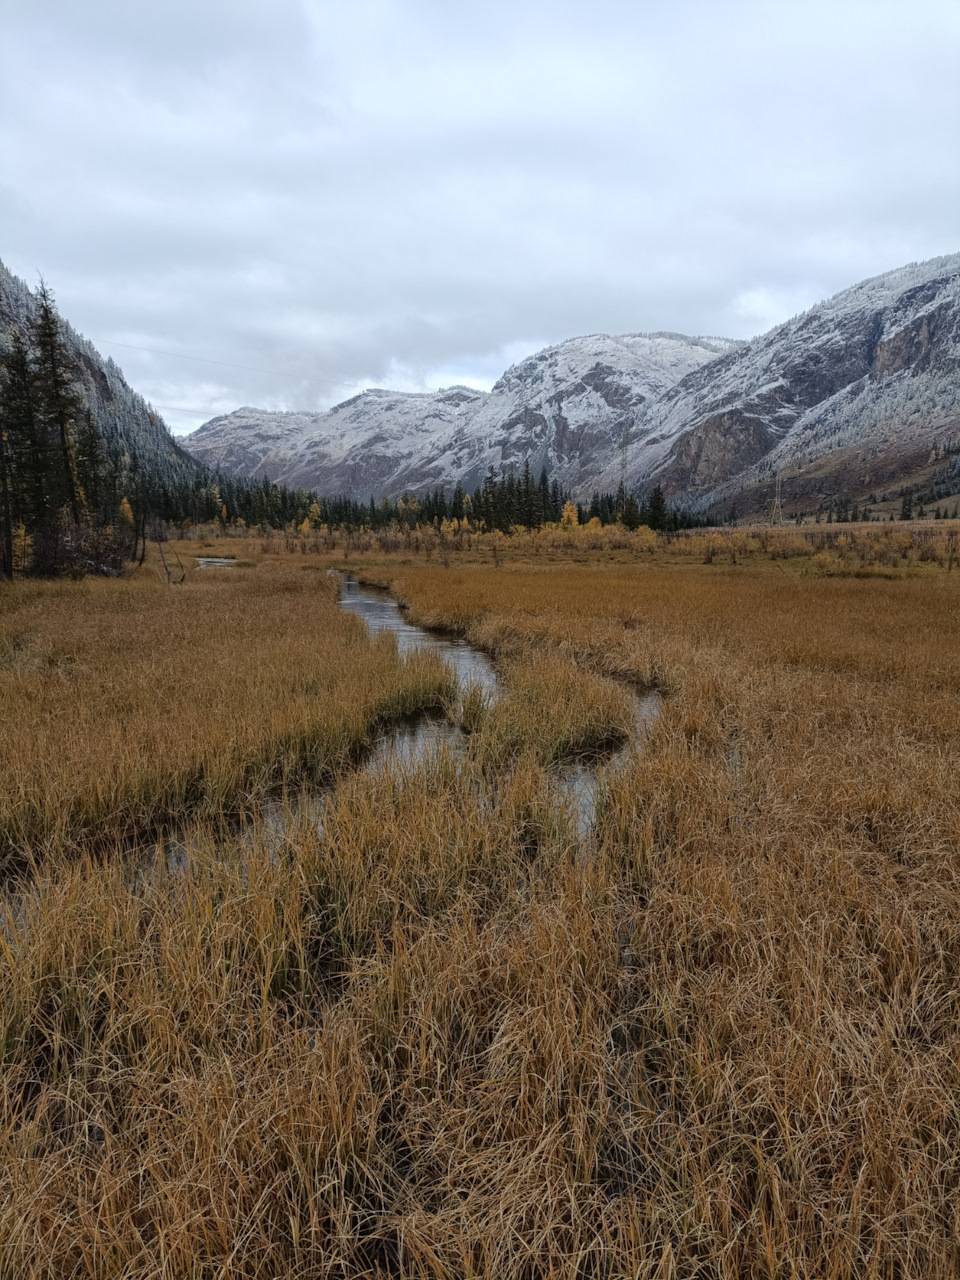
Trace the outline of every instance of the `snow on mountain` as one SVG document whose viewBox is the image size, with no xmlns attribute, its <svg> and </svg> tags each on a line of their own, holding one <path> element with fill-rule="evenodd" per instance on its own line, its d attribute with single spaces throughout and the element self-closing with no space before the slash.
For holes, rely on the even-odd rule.
<svg viewBox="0 0 960 1280">
<path fill-rule="evenodd" d="M 453 469 L 459 468 L 468 486 L 477 483 L 489 467 L 521 466 L 527 458 L 536 474 L 544 467 L 570 489 L 579 492 L 591 488 L 611 456 L 618 457 L 622 442 L 628 439 L 638 413 L 648 401 L 655 401 L 683 376 L 702 367 L 737 345 L 721 338 L 692 338 L 670 333 L 579 337 L 546 349 L 507 370 L 469 424 L 464 424 L 451 444 Z"/>
<path fill-rule="evenodd" d="M 488 394 L 458 386 L 426 395 L 369 390 L 322 414 L 279 414 L 246 408 L 205 424 L 185 442 L 195 456 L 228 470 L 361 498 L 480 482 L 488 469 L 543 468 L 578 495 L 617 488 L 625 461 L 628 486 L 640 493 L 658 482 L 673 500 L 708 511 L 739 500 L 741 512 L 762 505 L 774 472 L 790 478 L 792 497 L 863 492 L 888 485 L 960 432 L 960 254 L 901 268 L 856 285 L 748 343 L 667 333 L 580 336 L 539 352 L 509 368 Z"/>
<path fill-rule="evenodd" d="M 660 396 L 679 379 L 737 345 L 724 339 L 689 338 L 675 334 L 596 335 L 572 339 L 540 352 L 508 369 L 489 394 L 458 386 L 424 394 L 369 390 L 323 413 L 282 414 L 245 408 L 206 423 L 184 442 L 196 457 L 236 474 L 269 477 L 281 483 L 365 498 L 457 484 L 476 485 L 489 468 L 520 466 L 527 458 L 537 472 L 543 465 L 564 484 L 576 489 L 595 476 L 647 400 Z"/>
<path fill-rule="evenodd" d="M 706 509 L 768 480 L 773 472 L 790 472 L 794 497 L 849 488 L 846 472 L 851 466 L 859 474 L 854 489 L 870 489 L 878 481 L 907 470 L 960 425 L 960 254 L 904 267 L 849 288 L 681 381 L 638 416 L 630 476 L 639 487 L 658 481 L 668 494 L 683 495 L 684 502 Z M 835 466 L 825 462 L 825 455 L 836 452 Z M 614 469 L 607 467 L 604 477 L 609 484 Z"/>
</svg>

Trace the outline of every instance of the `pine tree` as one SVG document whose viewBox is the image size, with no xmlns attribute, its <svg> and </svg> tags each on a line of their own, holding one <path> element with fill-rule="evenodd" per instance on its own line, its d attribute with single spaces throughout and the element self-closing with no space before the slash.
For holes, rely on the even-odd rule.
<svg viewBox="0 0 960 1280">
<path fill-rule="evenodd" d="M 650 527 L 655 530 L 662 530 L 666 527 L 667 519 L 667 511 L 664 496 L 660 485 L 658 484 L 651 493 L 648 505 L 648 522 Z"/>
<path fill-rule="evenodd" d="M 57 458 L 58 466 L 51 467 L 50 484 L 56 495 L 69 508 L 75 527 L 81 523 L 80 495 L 77 479 L 74 435 L 81 408 L 74 386 L 76 370 L 61 332 L 60 321 L 50 292 L 42 278 L 37 294 L 38 309 L 30 322 L 29 329 L 32 342 L 32 364 L 38 411 L 52 450 Z"/>
<path fill-rule="evenodd" d="M 450 508 L 450 514 L 452 519 L 461 520 L 464 518 L 464 491 L 462 483 L 458 480 L 454 490 Z"/>
</svg>

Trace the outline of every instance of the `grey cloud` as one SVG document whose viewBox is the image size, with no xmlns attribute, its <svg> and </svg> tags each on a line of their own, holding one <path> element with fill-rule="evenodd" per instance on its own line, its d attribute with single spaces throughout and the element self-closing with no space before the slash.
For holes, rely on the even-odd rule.
<svg viewBox="0 0 960 1280">
<path fill-rule="evenodd" d="M 489 381 L 524 347 L 585 332 L 660 329 L 747 336 L 859 279 L 907 261 L 955 250 L 960 177 L 952 161 L 959 104 L 960 11 L 952 0 L 919 0 L 914 4 L 765 0 L 556 3 L 498 0 L 469 8 L 428 0 L 195 0 L 188 2 L 0 0 L 7 53 L 0 91 L 0 258 L 30 280 L 42 269 L 67 316 L 118 360 L 133 383 L 156 401 L 192 411 L 168 417 L 176 430 L 243 403 L 314 408 L 369 384 L 435 385 L 446 374 Z M 251 366 L 250 372 L 110 347 L 109 340 Z"/>
</svg>

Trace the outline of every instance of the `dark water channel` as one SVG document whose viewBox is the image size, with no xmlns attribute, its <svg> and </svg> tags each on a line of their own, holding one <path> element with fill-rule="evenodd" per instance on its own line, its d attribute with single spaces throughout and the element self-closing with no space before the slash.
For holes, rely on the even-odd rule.
<svg viewBox="0 0 960 1280">
<path fill-rule="evenodd" d="M 462 694 L 472 686 L 480 689 L 488 706 L 503 693 L 503 683 L 491 658 L 455 634 L 424 629 L 409 622 L 395 599 L 384 589 L 362 585 L 351 575 L 341 574 L 341 608 L 362 617 L 372 637 L 386 630 L 394 635 L 400 655 L 419 649 L 437 654 L 453 670 Z M 629 740 L 615 751 L 563 761 L 552 767 L 559 798 L 574 809 L 580 839 L 586 839 L 592 830 L 605 778 L 626 765 L 659 713 L 663 702 L 659 692 L 649 691 L 636 697 L 633 731 Z M 469 737 L 456 723 L 435 713 L 426 713 L 386 729 L 376 738 L 361 767 L 372 775 L 392 768 L 414 766 L 436 751 L 444 750 L 457 759 L 463 759 L 469 748 Z M 329 787 L 265 806 L 259 818 L 245 827 L 240 837 L 243 843 L 267 839 L 279 851 L 288 829 L 305 821 L 321 826 Z M 190 840 L 173 833 L 138 858 L 139 875 L 151 878 L 162 861 L 171 873 L 187 868 L 191 854 Z M 22 888 L 13 894 L 0 894 L 0 934 L 5 934 L 22 910 L 24 895 Z"/>
<path fill-rule="evenodd" d="M 398 650 L 402 655 L 416 649 L 436 654 L 453 670 L 461 689 L 472 683 L 480 686 L 485 695 L 495 697 L 500 689 L 500 679 L 490 658 L 455 634 L 428 630 L 409 623 L 396 600 L 384 589 L 362 585 L 351 575 L 341 574 L 340 604 L 343 609 L 362 618 L 372 636 L 382 632 L 391 632 L 396 638 Z"/>
<path fill-rule="evenodd" d="M 396 600 L 384 589 L 360 584 L 351 574 L 341 574 L 341 607 L 362 617 L 371 635 L 388 630 L 395 636 L 400 654 L 419 649 L 435 653 L 453 669 L 462 692 L 472 684 L 480 687 L 488 704 L 496 700 L 504 686 L 491 658 L 455 634 L 424 629 L 409 622 Z M 635 698 L 634 729 L 628 741 L 614 752 L 598 753 L 560 763 L 554 768 L 559 794 L 574 806 L 580 838 L 586 837 L 594 824 L 597 800 L 605 777 L 625 765 L 659 713 L 663 700 L 657 691 L 649 691 Z M 424 715 L 407 724 L 392 727 L 377 740 L 364 766 L 374 772 L 393 764 L 414 764 L 433 750 L 443 748 L 462 758 L 468 748 L 468 738 L 457 725 L 433 715 Z"/>
<path fill-rule="evenodd" d="M 500 679 L 491 659 L 455 634 L 428 630 L 411 624 L 394 598 L 384 589 L 360 584 L 352 575 L 340 574 L 340 607 L 362 618 L 371 637 L 386 631 L 394 636 L 401 656 L 416 650 L 425 651 L 440 657 L 453 672 L 461 693 L 471 685 L 479 687 L 488 703 L 494 701 L 500 692 Z M 392 765 L 414 765 L 432 751 L 443 748 L 460 758 L 466 752 L 467 738 L 460 727 L 445 717 L 429 712 L 392 726 L 377 738 L 363 766 L 369 771 L 376 772 Z"/>
</svg>

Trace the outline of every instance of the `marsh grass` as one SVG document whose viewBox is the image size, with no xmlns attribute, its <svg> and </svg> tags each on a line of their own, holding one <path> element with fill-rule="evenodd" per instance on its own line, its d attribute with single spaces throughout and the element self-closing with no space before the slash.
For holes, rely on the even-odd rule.
<svg viewBox="0 0 960 1280">
<path fill-rule="evenodd" d="M 273 788 L 327 780 L 364 749 L 377 725 L 441 703 L 451 692 L 449 672 L 425 654 L 401 662 L 389 636 L 370 644 L 361 624 L 339 611 L 333 579 L 277 565 L 245 573 L 207 571 L 172 589 L 146 574 L 129 581 L 89 579 L 79 583 L 19 583 L 5 589 L 0 626 L 0 696 L 5 724 L 0 744 L 0 855 L 13 863 L 174 824 L 193 811 L 215 816 L 254 805 Z"/>
<path fill-rule="evenodd" d="M 441 750 L 414 766 L 342 776 L 316 821 L 292 813 L 281 836 L 255 826 L 241 841 L 202 821 L 187 841 L 183 869 L 145 878 L 127 854 L 42 865 L 1 939 L 0 1276 L 578 1278 L 955 1277 L 960 1269 L 960 918 L 958 752 L 960 741 L 960 577 L 842 578 L 678 559 L 672 564 L 423 569 L 398 565 L 394 575 L 415 616 L 458 628 L 499 656 L 509 681 L 498 704 L 470 703 L 470 748 L 459 757 Z M 594 830 L 584 843 L 550 773 L 556 756 L 625 722 L 617 678 L 669 694 L 639 748 L 606 780 Z M 358 669 L 384 662 L 384 688 L 413 677 L 348 627 Z"/>
<path fill-rule="evenodd" d="M 551 653 L 509 660 L 501 664 L 506 691 L 486 713 L 479 742 L 480 754 L 494 769 L 524 751 L 543 765 L 618 746 L 629 737 L 634 715 L 633 700 L 629 692 L 609 680 L 592 674 L 561 654 Z"/>
</svg>

